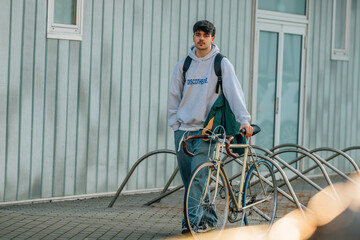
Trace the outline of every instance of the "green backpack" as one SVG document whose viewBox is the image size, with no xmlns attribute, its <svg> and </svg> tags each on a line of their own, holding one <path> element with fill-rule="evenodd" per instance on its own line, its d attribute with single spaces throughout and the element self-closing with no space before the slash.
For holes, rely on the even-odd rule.
<svg viewBox="0 0 360 240">
<path fill-rule="evenodd" d="M 239 131 L 240 127 L 240 123 L 237 122 L 235 116 L 232 111 L 228 102 L 222 91 L 218 98 L 213 105 L 205 121 L 204 126 L 203 135 L 207 135 L 206 130 L 211 130 L 212 132 L 215 128 L 215 134 L 220 133 L 221 129 L 216 127 L 220 125 L 224 127 L 227 135 L 235 136 L 232 143 L 242 144 L 246 144 L 246 138 L 241 136 Z M 221 62 L 224 57 L 222 54 L 218 53 L 215 58 L 214 65 L 214 70 L 216 74 L 218 79 L 215 92 L 219 94 L 219 88 L 222 87 Z M 183 69 L 184 85 L 186 80 L 184 75 L 190 66 L 192 59 L 188 55 L 184 62 Z M 233 152 L 241 154 L 245 151 L 241 148 L 237 149 L 232 149 Z"/>
</svg>

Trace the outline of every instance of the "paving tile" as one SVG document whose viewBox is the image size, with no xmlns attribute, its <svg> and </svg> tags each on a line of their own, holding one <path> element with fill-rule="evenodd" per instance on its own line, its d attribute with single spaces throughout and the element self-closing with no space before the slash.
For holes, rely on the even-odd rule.
<svg viewBox="0 0 360 240">
<path fill-rule="evenodd" d="M 181 228 L 181 221 L 183 217 L 182 209 L 183 189 L 173 194 L 150 206 L 144 206 L 145 203 L 159 195 L 159 193 L 154 193 L 130 195 L 121 195 L 111 209 L 107 207 L 113 197 L 102 197 L 89 199 L 69 201 L 8 206 L 4 207 L 0 207 L 0 235 L 6 238 L 17 237 L 22 240 L 26 238 L 33 239 L 115 239 L 161 239 L 173 236 L 180 236 Z M 279 197 L 277 217 L 279 218 L 297 207 L 283 197 Z M 305 204 L 311 196 L 317 193 L 304 187 L 297 186 L 296 191 L 301 202 Z"/>
</svg>

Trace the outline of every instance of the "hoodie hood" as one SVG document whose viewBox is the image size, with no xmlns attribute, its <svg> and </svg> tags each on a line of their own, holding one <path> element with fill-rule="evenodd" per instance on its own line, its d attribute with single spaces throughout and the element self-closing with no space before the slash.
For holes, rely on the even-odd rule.
<svg viewBox="0 0 360 240">
<path fill-rule="evenodd" d="M 210 52 L 205 56 L 202 58 L 198 58 L 195 53 L 195 45 L 192 45 L 189 49 L 188 55 L 195 61 L 199 62 L 200 61 L 207 61 L 207 60 L 212 58 L 213 57 L 218 53 L 220 52 L 219 48 L 214 44 L 212 44 L 212 48 Z"/>
</svg>

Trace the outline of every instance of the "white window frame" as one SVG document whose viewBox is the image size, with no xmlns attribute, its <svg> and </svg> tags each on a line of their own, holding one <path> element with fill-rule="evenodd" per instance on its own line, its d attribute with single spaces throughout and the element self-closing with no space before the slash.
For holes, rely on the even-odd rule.
<svg viewBox="0 0 360 240">
<path fill-rule="evenodd" d="M 344 44 L 344 48 L 341 49 L 335 48 L 335 34 L 336 28 L 335 30 L 336 22 L 336 1 L 339 1 L 337 0 L 333 0 L 333 12 L 332 33 L 332 44 L 331 59 L 334 60 L 339 60 L 348 61 L 349 59 L 349 54 L 350 34 L 350 23 L 351 17 L 350 19 L 351 13 L 351 0 L 346 0 L 346 12 L 345 29 Z"/>
<path fill-rule="evenodd" d="M 82 40 L 83 24 L 83 0 L 76 0 L 76 23 L 75 25 L 69 24 L 63 24 L 55 23 L 54 20 L 54 0 L 48 0 L 48 19 L 47 34 L 47 38 L 74 40 L 80 41 Z"/>
</svg>

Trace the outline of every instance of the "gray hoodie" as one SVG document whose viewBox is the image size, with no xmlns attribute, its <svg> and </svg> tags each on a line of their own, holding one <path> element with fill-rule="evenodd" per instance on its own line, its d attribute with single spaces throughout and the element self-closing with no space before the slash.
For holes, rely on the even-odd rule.
<svg viewBox="0 0 360 240">
<path fill-rule="evenodd" d="M 217 81 L 217 77 L 214 70 L 214 61 L 215 57 L 219 52 L 219 48 L 213 44 L 211 52 L 202 58 L 198 58 L 195 54 L 195 48 L 193 45 L 189 50 L 189 55 L 192 59 L 191 64 L 185 75 L 186 80 L 185 85 L 183 79 L 183 66 L 185 58 L 180 60 L 176 66 L 171 79 L 168 100 L 168 123 L 175 130 L 195 131 L 202 128 L 211 108 L 219 95 L 215 93 Z M 223 58 L 221 64 L 223 84 L 222 85 L 224 94 L 229 103 L 237 121 L 241 124 L 248 124 L 250 120 L 250 115 L 247 111 L 243 92 L 232 65 L 227 58 Z"/>
</svg>

